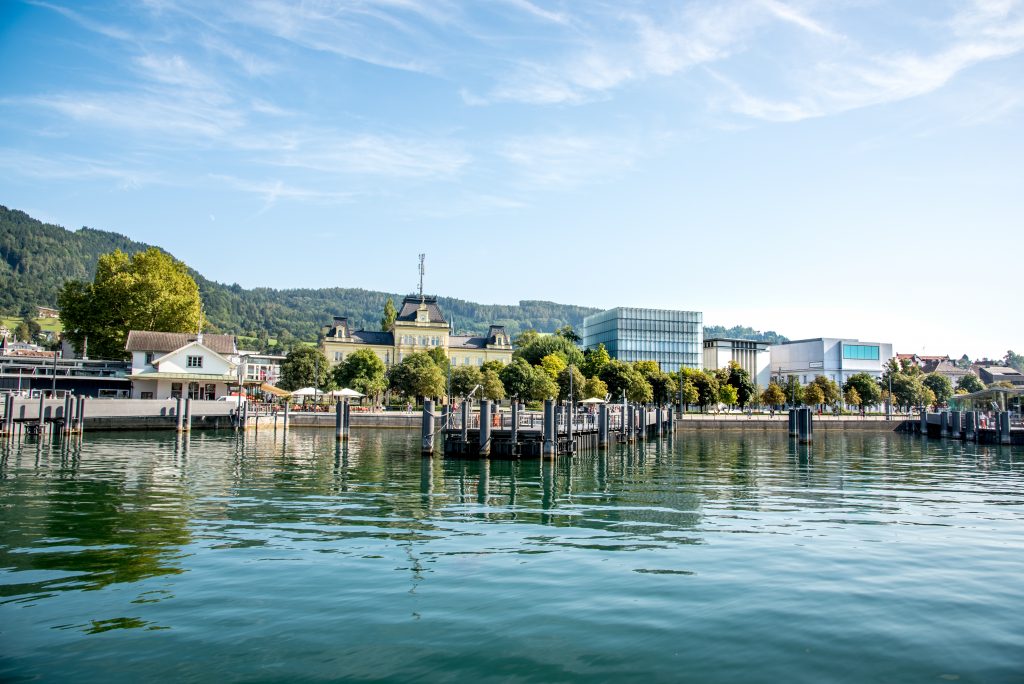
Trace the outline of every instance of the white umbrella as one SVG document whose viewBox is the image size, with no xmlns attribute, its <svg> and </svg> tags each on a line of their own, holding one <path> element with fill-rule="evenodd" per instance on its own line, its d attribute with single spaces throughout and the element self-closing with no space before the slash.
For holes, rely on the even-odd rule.
<svg viewBox="0 0 1024 684">
<path fill-rule="evenodd" d="M 600 404 L 607 403 L 605 400 L 597 397 L 593 397 L 586 399 L 582 400 L 577 403 L 584 404 Z"/>
<path fill-rule="evenodd" d="M 316 389 L 312 387 L 306 387 L 294 391 L 292 394 L 293 397 L 298 397 L 313 396 L 322 395 L 323 393 Z"/>
<path fill-rule="evenodd" d="M 365 396 L 365 395 L 349 388 L 344 388 L 342 389 L 329 392 L 328 395 L 332 397 L 347 398 L 360 398 Z"/>
</svg>

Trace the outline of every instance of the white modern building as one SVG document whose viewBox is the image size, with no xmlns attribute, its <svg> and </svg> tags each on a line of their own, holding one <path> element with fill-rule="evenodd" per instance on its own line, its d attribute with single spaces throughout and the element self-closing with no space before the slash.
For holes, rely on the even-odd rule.
<svg viewBox="0 0 1024 684">
<path fill-rule="evenodd" d="M 771 358 L 769 345 L 764 342 L 748 340 L 719 338 L 704 339 L 703 346 L 703 366 L 705 370 L 715 370 L 727 368 L 732 361 L 737 362 L 749 375 L 758 388 L 763 389 L 770 383 L 771 375 Z"/>
<path fill-rule="evenodd" d="M 817 375 L 821 375 L 842 385 L 851 376 L 858 373 L 867 373 L 876 378 L 881 378 L 886 363 L 893 355 L 892 343 L 865 342 L 854 339 L 830 338 L 815 338 L 770 345 L 771 376 L 783 383 L 791 376 L 796 376 L 801 385 L 813 381 Z"/>
</svg>

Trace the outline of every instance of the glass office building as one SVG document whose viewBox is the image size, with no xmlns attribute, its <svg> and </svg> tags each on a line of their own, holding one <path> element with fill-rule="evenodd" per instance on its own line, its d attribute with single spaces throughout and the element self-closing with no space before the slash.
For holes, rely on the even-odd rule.
<svg viewBox="0 0 1024 684">
<path fill-rule="evenodd" d="M 702 368 L 703 352 L 703 325 L 701 312 L 618 307 L 586 317 L 583 326 L 583 346 L 588 349 L 603 344 L 612 358 L 625 362 L 640 361 L 657 361 L 663 371 L 676 371 L 683 367 L 698 369 Z"/>
</svg>

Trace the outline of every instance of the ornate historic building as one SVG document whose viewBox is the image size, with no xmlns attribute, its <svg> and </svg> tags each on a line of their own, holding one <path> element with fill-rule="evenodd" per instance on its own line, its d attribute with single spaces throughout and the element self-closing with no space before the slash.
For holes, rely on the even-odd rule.
<svg viewBox="0 0 1024 684">
<path fill-rule="evenodd" d="M 321 348 L 331 365 L 339 363 L 357 349 L 370 348 L 389 367 L 400 362 L 409 353 L 427 351 L 436 347 L 444 348 L 452 365 L 481 365 L 488 361 L 497 360 L 506 364 L 511 361 L 512 353 L 511 341 L 503 326 L 491 325 L 486 336 L 458 336 L 450 334 L 449 325 L 433 296 L 411 295 L 405 298 L 390 331 L 351 330 L 347 318 L 336 316 L 325 335 Z"/>
</svg>

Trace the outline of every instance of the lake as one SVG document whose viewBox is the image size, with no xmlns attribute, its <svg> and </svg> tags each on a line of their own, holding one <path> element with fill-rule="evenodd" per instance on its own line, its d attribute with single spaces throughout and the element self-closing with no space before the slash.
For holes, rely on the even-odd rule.
<svg viewBox="0 0 1024 684">
<path fill-rule="evenodd" d="M 87 434 L 81 444 L 0 446 L 0 681 L 131 682 L 143 680 L 246 682 L 330 680 L 460 682 L 654 681 L 742 682 L 1024 682 L 1024 449 L 927 440 L 905 435 L 817 435 L 814 445 L 797 446 L 784 434 L 679 434 L 672 443 L 633 445 L 546 462 L 468 461 L 420 458 L 418 431 L 355 430 L 347 447 L 337 447 L 331 430 L 291 430 L 288 435 L 196 432 L 188 440 L 160 433 Z"/>
</svg>

